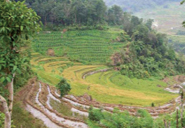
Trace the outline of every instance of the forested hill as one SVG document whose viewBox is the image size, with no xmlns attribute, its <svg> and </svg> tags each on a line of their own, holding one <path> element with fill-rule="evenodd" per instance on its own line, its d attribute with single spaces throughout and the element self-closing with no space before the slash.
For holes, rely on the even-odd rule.
<svg viewBox="0 0 185 128">
<path fill-rule="evenodd" d="M 141 9 L 154 8 L 159 5 L 165 5 L 166 3 L 173 2 L 180 2 L 180 0 L 104 0 L 107 5 L 110 6 L 115 5 L 115 4 L 120 6 L 122 7 L 124 11 L 128 11 L 135 12 L 143 10 Z"/>
<path fill-rule="evenodd" d="M 44 30 L 64 31 L 66 28 L 67 35 L 57 38 L 57 41 L 52 43 L 46 41 L 46 39 L 42 40 L 35 41 L 36 43 L 34 46 L 36 52 L 44 53 L 43 49 L 40 48 L 49 48 L 48 45 L 53 48 L 57 46 L 63 47 L 65 52 L 60 52 L 59 56 L 63 56 L 67 55 L 70 59 L 86 64 L 99 64 L 106 63 L 111 66 L 117 66 L 121 73 L 130 77 L 144 78 L 152 76 L 160 76 L 162 77 L 170 75 L 175 75 L 185 73 L 185 66 L 184 68 L 185 61 L 180 58 L 179 57 L 172 48 L 168 46 L 168 40 L 164 34 L 157 33 L 156 31 L 152 29 L 153 19 L 143 20 L 143 19 L 126 12 L 124 12 L 120 6 L 115 5 L 111 7 L 106 7 L 104 0 L 67 0 L 63 1 L 47 0 L 39 0 L 31 1 L 27 0 L 26 4 L 35 10 L 40 17 L 44 25 Z M 111 49 L 116 49 L 116 47 L 111 47 L 112 43 L 109 42 L 114 42 L 114 45 L 122 43 L 126 46 L 120 50 L 122 51 L 115 51 L 111 52 Z M 88 50 L 87 51 L 87 47 L 81 47 L 86 45 L 91 46 L 95 44 L 96 41 L 96 47 L 101 49 L 92 51 Z M 116 35 L 112 34 L 111 28 L 115 26 L 123 31 Z M 92 30 L 96 29 L 104 31 L 104 34 L 94 35 L 93 31 L 87 32 L 87 30 Z M 81 32 L 79 33 L 73 33 L 71 37 L 76 44 L 72 44 L 68 43 L 71 42 L 69 33 L 74 30 Z M 72 51 L 76 45 L 78 47 L 78 51 Z M 100 59 L 95 59 L 106 54 L 107 57 L 103 57 Z M 94 55 L 95 51 L 102 51 L 99 53 Z M 100 48 L 102 45 L 107 47 L 103 49 Z M 81 53 L 86 53 L 87 57 L 84 57 L 84 54 L 78 54 Z M 58 50 L 55 49 L 55 53 L 61 50 Z M 110 35 L 113 35 L 113 38 L 110 38 Z M 109 44 L 109 49 L 106 49 Z M 159 4 L 157 1 L 154 3 Z M 84 38 L 85 35 L 88 38 Z M 97 30 L 95 33 L 98 34 Z M 49 38 L 53 40 L 50 36 Z M 85 45 L 82 43 L 85 42 Z M 92 37 L 94 40 L 93 42 Z"/>
</svg>

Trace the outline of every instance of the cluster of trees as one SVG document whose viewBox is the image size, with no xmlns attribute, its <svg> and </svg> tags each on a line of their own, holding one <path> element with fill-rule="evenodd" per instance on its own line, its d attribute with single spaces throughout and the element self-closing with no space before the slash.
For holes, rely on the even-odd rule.
<svg viewBox="0 0 185 128">
<path fill-rule="evenodd" d="M 114 5 L 112 7 L 108 8 L 103 0 L 65 0 L 61 1 L 57 0 L 26 0 L 26 4 L 37 12 L 37 13 L 41 18 L 41 20 L 45 26 L 53 24 L 56 25 L 61 25 L 65 26 L 74 25 L 79 25 L 94 26 L 99 24 L 103 24 L 116 25 L 123 25 L 124 22 L 126 27 L 127 25 L 126 23 L 131 16 L 129 13 L 123 12 L 122 8 L 120 6 Z"/>
<path fill-rule="evenodd" d="M 108 3 L 111 1 L 107 0 L 106 1 L 100 0 L 61 0 L 63 1 L 55 0 L 26 0 L 26 2 L 27 6 L 32 8 L 41 18 L 41 20 L 45 26 L 50 26 L 57 25 L 67 26 L 72 25 L 80 25 L 91 26 L 101 24 L 118 25 L 123 25 L 123 23 L 127 22 L 128 17 L 131 17 L 131 13 L 123 12 L 123 8 L 119 6 L 123 3 L 129 8 L 132 4 L 133 8 L 137 10 L 137 7 L 141 7 L 142 8 L 141 6 L 145 5 L 149 6 L 149 7 L 155 3 L 155 4 L 160 5 L 168 1 L 160 0 L 151 1 L 153 0 L 145 1 L 142 0 L 138 1 L 137 0 L 131 1 L 127 0 L 121 1 L 116 1 L 112 3 L 116 4 L 116 3 L 120 5 L 112 5 L 111 3 L 111 7 L 107 7 L 105 3 L 106 2 Z M 127 6 L 127 4 L 130 5 L 130 6 Z M 138 6 L 136 7 L 134 5 Z"/>
<path fill-rule="evenodd" d="M 41 19 L 45 26 L 46 25 L 49 23 L 55 24 L 70 25 L 78 24 L 87 25 L 93 25 L 99 23 L 103 23 L 104 21 L 106 9 L 107 8 L 103 0 L 61 0 L 63 1 L 55 0 L 26 0 L 27 5 L 36 11 L 37 13 L 41 18 Z"/>
<path fill-rule="evenodd" d="M 162 34 L 158 33 L 152 29 L 152 24 L 153 20 L 149 19 L 149 20 L 144 22 L 143 20 L 135 16 L 128 16 L 124 23 L 123 21 L 123 28 L 126 33 L 130 36 L 131 40 L 131 41 L 125 48 L 121 50 L 119 54 L 120 54 L 122 61 L 120 61 L 116 64 L 121 66 L 121 73 L 130 77 L 144 78 L 157 75 L 163 77 L 167 75 L 173 75 L 185 73 L 185 65 L 184 67 L 185 62 L 175 54 L 175 51 L 168 44 L 168 40 L 165 34 Z"/>
<path fill-rule="evenodd" d="M 164 7 L 168 7 L 169 6 L 165 5 L 166 3 L 171 2 L 180 2 L 180 0 L 105 0 L 106 4 L 109 6 L 115 5 L 116 4 L 121 6 L 124 11 L 128 11 L 135 12 L 141 11 L 141 10 L 149 8 L 149 9 L 152 8 L 156 8 L 154 7 L 164 5 Z"/>
</svg>

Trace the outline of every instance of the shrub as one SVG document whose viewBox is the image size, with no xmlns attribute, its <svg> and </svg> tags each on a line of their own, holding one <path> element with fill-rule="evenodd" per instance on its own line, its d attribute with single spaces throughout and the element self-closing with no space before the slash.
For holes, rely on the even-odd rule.
<svg viewBox="0 0 185 128">
<path fill-rule="evenodd" d="M 92 105 L 89 110 L 89 118 L 88 116 L 89 120 L 94 121 L 100 121 L 103 117 L 103 115 L 101 109 L 93 109 Z"/>
<path fill-rule="evenodd" d="M 155 104 L 152 102 L 151 106 L 154 107 L 155 107 Z"/>
<path fill-rule="evenodd" d="M 60 91 L 61 93 L 61 97 L 62 97 L 67 94 L 68 94 L 71 89 L 70 85 L 71 84 L 67 83 L 66 79 L 63 78 L 58 84 L 57 87 Z"/>
</svg>

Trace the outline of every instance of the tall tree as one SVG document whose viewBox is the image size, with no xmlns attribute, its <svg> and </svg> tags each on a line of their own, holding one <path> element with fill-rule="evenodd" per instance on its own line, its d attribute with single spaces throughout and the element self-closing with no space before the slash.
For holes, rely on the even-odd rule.
<svg viewBox="0 0 185 128">
<path fill-rule="evenodd" d="M 72 3 L 72 9 L 74 17 L 75 20 L 73 21 L 77 24 L 78 23 L 79 24 L 88 22 L 87 21 L 87 13 L 86 2 L 82 0 L 74 0 Z"/>
<path fill-rule="evenodd" d="M 108 22 L 114 25 L 121 25 L 123 16 L 123 12 L 121 8 L 122 7 L 120 7 L 116 5 L 112 6 L 108 11 Z"/>
<path fill-rule="evenodd" d="M 87 6 L 88 10 L 88 18 L 89 16 L 88 22 L 92 21 L 91 22 L 91 24 L 95 24 L 102 23 L 104 21 L 106 12 L 106 6 L 103 0 L 89 0 L 88 5 L 87 3 L 88 8 Z"/>
<path fill-rule="evenodd" d="M 0 32 L 0 83 L 2 86 L 6 86 L 7 89 L 8 87 L 8 100 L 0 94 L 0 103 L 2 104 L 4 115 L 5 113 L 5 123 L 4 127 L 6 128 L 10 128 L 11 126 L 11 118 L 13 105 L 14 87 L 14 78 L 16 74 L 20 73 L 21 66 L 25 64 L 23 63 L 27 60 L 25 58 L 20 56 L 20 52 L 25 42 L 22 40 L 24 39 L 28 40 L 29 36 L 33 35 L 38 29 L 39 31 L 39 23 L 38 25 L 39 18 L 35 12 L 31 9 L 27 8 L 24 2 L 13 2 L 3 1 L 5 2 L 0 2 L 0 27 L 1 25 Z"/>
<path fill-rule="evenodd" d="M 56 5 L 56 4 L 55 0 L 37 0 L 32 4 L 32 8 L 39 14 L 37 15 L 40 15 L 42 19 L 41 20 L 43 21 L 44 25 L 47 25 L 47 22 L 49 17 L 51 13 L 51 11 Z"/>
</svg>

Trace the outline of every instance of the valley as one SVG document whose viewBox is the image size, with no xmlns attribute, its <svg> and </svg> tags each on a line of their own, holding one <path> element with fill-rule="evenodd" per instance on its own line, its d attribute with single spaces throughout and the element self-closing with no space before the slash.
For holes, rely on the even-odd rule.
<svg viewBox="0 0 185 128">
<path fill-rule="evenodd" d="M 125 0 L 68 0 L 60 1 L 50 0 L 18 1 L 0 0 L 0 33 L 0 127 L 9 128 L 14 128 L 18 127 L 23 128 L 181 128 L 185 127 L 185 114 L 184 110 L 185 104 L 185 70 L 184 45 L 185 33 L 183 19 L 184 21 L 184 4 L 180 5 L 180 1 L 176 0 L 159 0 L 151 1 L 136 0 L 131 1 Z"/>
</svg>

